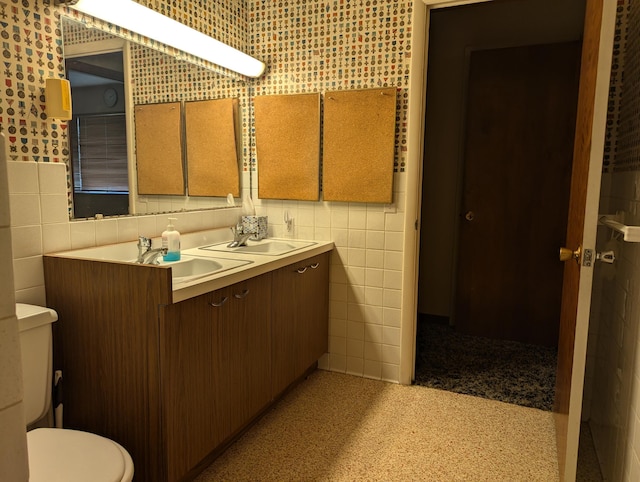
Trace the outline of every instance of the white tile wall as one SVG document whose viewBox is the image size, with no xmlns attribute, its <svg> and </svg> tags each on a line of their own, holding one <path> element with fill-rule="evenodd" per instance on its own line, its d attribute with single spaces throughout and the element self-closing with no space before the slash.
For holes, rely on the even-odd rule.
<svg viewBox="0 0 640 482">
<path fill-rule="evenodd" d="M 105 219 L 95 225 L 95 229 L 96 245 L 103 245 L 114 244 L 118 242 L 118 219 Z M 155 227 L 155 219 L 154 222 L 154 228 L 152 232 L 155 234 L 156 230 Z"/>
<path fill-rule="evenodd" d="M 39 193 L 38 163 L 32 162 L 26 162 L 8 161 L 9 193 Z"/>
<path fill-rule="evenodd" d="M 40 198 L 42 222 L 44 224 L 52 224 L 65 222 L 69 220 L 68 209 L 68 198 L 66 194 L 40 194 Z"/>
<path fill-rule="evenodd" d="M 16 258 L 21 258 L 34 256 L 42 254 L 42 225 L 32 225 L 30 226 L 16 226 L 11 229 L 12 241 L 12 246 L 13 256 Z"/>
<path fill-rule="evenodd" d="M 588 360 L 588 370 L 584 403 L 605 480 L 640 480 L 636 477 L 640 472 L 640 255 L 640 244 L 611 240 L 611 233 L 601 226 L 598 241 L 598 250 L 615 249 L 616 261 L 614 266 L 599 266 L 595 273 L 595 290 L 593 297 L 596 301 L 590 324 Z M 625 172 L 605 175 L 602 208 L 614 213 L 620 210 L 632 213 L 637 207 L 640 196 L 636 189 L 640 176 L 636 173 Z"/>
<path fill-rule="evenodd" d="M 70 223 L 67 221 L 63 223 L 43 225 L 42 228 L 43 244 L 42 242 L 43 249 L 43 253 L 51 253 L 59 251 L 71 250 Z M 110 244 L 106 242 L 102 244 Z"/>
<path fill-rule="evenodd" d="M 52 194 L 67 195 L 67 172 L 66 165 L 62 163 L 38 163 L 38 179 L 40 191 L 41 194 Z M 27 163 L 21 163 L 17 162 L 16 164 L 29 164 Z"/>
<path fill-rule="evenodd" d="M 11 230 L 8 226 L 0 227 L 0 273 L 3 273 L 0 277 L 0 293 L 3 293 L 0 297 L 0 319 L 16 314 L 15 313 L 13 269 L 12 258 L 9 254 L 11 249 Z"/>
<path fill-rule="evenodd" d="M 39 194 L 18 193 L 20 194 L 10 194 L 10 213 L 13 226 L 41 225 L 40 199 Z"/>
<path fill-rule="evenodd" d="M 29 478 L 28 473 L 26 434 L 25 426 L 23 422 L 25 418 L 23 405 L 20 403 L 11 406 L 5 409 L 0 408 L 0 427 L 2 427 L 2 431 L 0 431 L 0 478 L 6 481 L 27 482 Z"/>
<path fill-rule="evenodd" d="M 268 216 L 271 236 L 287 236 L 283 218 L 285 212 L 295 219 L 295 237 L 304 238 L 302 229 L 310 225 L 310 238 L 332 240 L 336 247 L 333 253 L 330 274 L 330 299 L 329 354 L 320 361 L 321 368 L 372 378 L 398 382 L 400 357 L 400 316 L 404 214 L 399 209 L 403 193 L 397 190 L 393 196 L 397 200 L 395 208 L 385 212 L 385 206 L 354 203 L 308 203 L 288 201 L 255 200 L 257 214 Z M 403 184 L 396 181 L 396 189 L 401 189 Z"/>
<path fill-rule="evenodd" d="M 6 163 L 4 136 L 0 134 L 0 274 L 0 346 L 0 428 L 0 480 L 28 481 L 28 469 L 26 443 L 26 427 L 24 421 L 22 378 L 18 324 L 15 315 L 15 305 L 13 275 L 13 263 L 11 233 L 11 224 L 9 204 L 9 178 L 17 182 L 19 188 L 27 191 L 35 187 L 29 183 L 34 179 L 16 179 L 17 171 L 10 172 Z M 34 174 L 34 165 L 25 169 Z M 31 245 L 23 252 L 30 253 Z"/>
<path fill-rule="evenodd" d="M 593 298 L 594 306 L 591 316 L 585 385 L 584 412 L 588 417 L 603 475 L 605 480 L 640 481 L 640 243 L 632 243 L 616 240 L 606 228 L 600 228 L 597 250 L 615 249 L 616 259 L 614 266 L 599 266 L 595 273 Z M 624 169 L 603 175 L 601 194 L 600 212 L 611 214 L 621 211 L 626 213 L 626 224 L 640 226 L 640 173 L 637 169 L 638 142 L 640 138 L 640 129 L 637 122 L 640 99 L 637 87 L 640 76 L 639 63 L 640 35 L 640 8 L 637 1 L 622 0 L 618 3 L 617 44 L 614 54 L 616 58 L 612 69 L 613 79 L 611 103 L 614 119 L 612 137 L 614 144 L 612 148 L 614 166 L 620 164 Z"/>
<path fill-rule="evenodd" d="M 168 224 L 168 214 L 92 220 L 69 221 L 66 194 L 66 173 L 64 164 L 56 164 L 9 161 L 9 182 L 16 182 L 9 189 L 8 202 L 1 205 L 10 207 L 14 251 L 13 255 L 14 281 L 3 276 L 0 282 L 10 286 L 18 302 L 45 304 L 44 280 L 41 254 L 119 242 L 136 240 L 139 235 L 158 237 Z M 228 209 L 220 211 L 210 210 L 171 214 L 178 219 L 176 225 L 183 233 L 235 224 L 240 209 Z M 9 210 L 4 216 L 8 220 Z"/>
<path fill-rule="evenodd" d="M 0 319 L 0 367 L 3 367 L 0 371 L 0 407 L 7 407 L 18 404 L 22 401 L 23 394 L 22 386 L 20 349 L 18 329 L 18 324 L 15 314 L 7 318 Z"/>
</svg>

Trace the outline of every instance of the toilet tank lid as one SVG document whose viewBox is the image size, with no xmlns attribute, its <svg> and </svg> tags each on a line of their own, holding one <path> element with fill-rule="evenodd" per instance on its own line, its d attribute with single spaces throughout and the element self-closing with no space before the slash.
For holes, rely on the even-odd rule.
<svg viewBox="0 0 640 482">
<path fill-rule="evenodd" d="M 20 332 L 26 331 L 47 324 L 55 322 L 58 318 L 57 312 L 52 309 L 34 305 L 20 303 L 16 303 L 16 314 Z"/>
</svg>

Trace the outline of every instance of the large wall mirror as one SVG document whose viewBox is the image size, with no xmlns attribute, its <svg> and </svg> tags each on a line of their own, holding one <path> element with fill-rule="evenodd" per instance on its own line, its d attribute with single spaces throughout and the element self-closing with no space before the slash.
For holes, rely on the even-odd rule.
<svg viewBox="0 0 640 482">
<path fill-rule="evenodd" d="M 246 81 L 208 70 L 203 67 L 110 34 L 93 25 L 89 28 L 75 19 L 61 15 L 66 72 L 72 86 L 73 118 L 69 123 L 69 140 L 72 175 L 70 181 L 70 194 L 73 201 L 72 218 L 88 218 L 96 216 L 147 214 L 228 207 L 226 197 L 210 197 L 182 195 L 139 195 L 136 183 L 134 105 L 226 98 L 238 99 L 241 113 L 248 99 Z M 157 172 L 157 176 L 171 176 L 173 173 Z"/>
</svg>

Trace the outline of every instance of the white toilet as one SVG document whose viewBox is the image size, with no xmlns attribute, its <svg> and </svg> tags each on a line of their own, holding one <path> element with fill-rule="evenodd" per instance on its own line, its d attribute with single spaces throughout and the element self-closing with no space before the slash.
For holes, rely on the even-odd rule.
<svg viewBox="0 0 640 482">
<path fill-rule="evenodd" d="M 134 468 L 132 459 L 126 450 L 116 442 L 94 434 L 80 431 L 56 428 L 39 428 L 27 432 L 30 482 L 130 482 L 133 478 Z M 16 303 L 16 310 L 19 326 L 22 357 L 25 414 L 27 426 L 43 417 L 50 408 L 53 369 L 52 364 L 52 330 L 51 324 L 57 320 L 57 313 L 53 310 L 38 306 Z"/>
</svg>

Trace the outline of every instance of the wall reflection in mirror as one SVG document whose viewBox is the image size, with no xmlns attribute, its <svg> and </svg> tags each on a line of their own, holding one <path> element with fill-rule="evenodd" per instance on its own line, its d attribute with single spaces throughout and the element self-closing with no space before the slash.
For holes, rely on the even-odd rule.
<svg viewBox="0 0 640 482">
<path fill-rule="evenodd" d="M 74 219 L 98 216 L 145 214 L 228 207 L 226 197 L 188 196 L 188 187 L 185 195 L 139 195 L 137 187 L 136 150 L 134 108 L 137 105 L 224 98 L 238 99 L 240 116 L 248 98 L 244 81 L 228 77 L 112 35 L 97 28 L 91 28 L 61 15 L 63 34 L 66 73 L 72 88 L 73 119 L 69 121 L 71 181 L 69 187 L 73 205 L 71 212 Z M 242 136 L 237 133 L 239 159 L 243 158 Z M 175 174 L 158 169 L 157 176 L 171 176 Z M 239 120 L 238 131 L 246 124 Z"/>
</svg>

